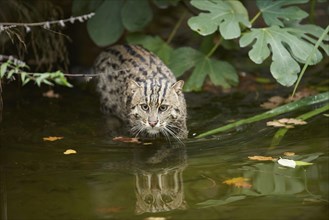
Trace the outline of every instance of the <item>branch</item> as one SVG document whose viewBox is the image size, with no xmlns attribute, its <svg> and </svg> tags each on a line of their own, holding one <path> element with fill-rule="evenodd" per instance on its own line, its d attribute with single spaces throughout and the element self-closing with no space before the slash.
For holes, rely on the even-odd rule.
<svg viewBox="0 0 329 220">
<path fill-rule="evenodd" d="M 37 22 L 27 23 L 23 23 L 1 22 L 0 25 L 0 32 L 4 31 L 4 30 L 16 27 L 21 26 L 26 28 L 26 32 L 30 32 L 31 28 L 29 27 L 40 26 L 41 26 L 46 29 L 49 29 L 51 25 L 55 24 L 59 24 L 60 26 L 65 27 L 65 24 L 69 22 L 72 24 L 76 21 L 83 22 L 89 19 L 95 15 L 95 13 L 88 13 L 90 14 L 81 15 L 83 16 L 72 17 L 65 19 L 50 21 Z"/>
</svg>

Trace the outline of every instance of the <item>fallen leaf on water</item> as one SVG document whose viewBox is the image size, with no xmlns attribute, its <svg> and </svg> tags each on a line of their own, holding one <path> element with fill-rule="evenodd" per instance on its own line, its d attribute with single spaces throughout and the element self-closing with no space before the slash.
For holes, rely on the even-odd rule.
<svg viewBox="0 0 329 220">
<path fill-rule="evenodd" d="M 143 220 L 166 220 L 166 218 L 164 217 L 148 217 Z"/>
<path fill-rule="evenodd" d="M 316 93 L 316 91 L 312 89 L 306 88 L 303 89 L 295 93 L 296 94 L 292 97 L 290 96 L 286 98 L 279 96 L 274 96 L 268 99 L 268 101 L 261 104 L 260 106 L 265 109 L 273 109 L 283 104 L 284 104 L 299 100 L 303 98 L 307 97 L 311 95 L 315 95 Z"/>
<path fill-rule="evenodd" d="M 294 128 L 294 125 L 303 125 L 307 124 L 307 122 L 299 119 L 291 118 L 283 118 L 281 119 L 272 121 L 268 121 L 266 124 L 267 126 L 280 127 L 290 128 Z"/>
<path fill-rule="evenodd" d="M 268 98 L 270 99 L 266 102 L 260 105 L 262 108 L 267 109 L 273 109 L 281 105 L 285 102 L 285 98 L 278 96 L 274 96 L 270 98 Z"/>
<path fill-rule="evenodd" d="M 301 125 L 303 125 L 307 124 L 307 122 L 300 119 L 290 118 L 281 118 L 283 119 L 279 119 L 278 122 L 285 124 Z"/>
<path fill-rule="evenodd" d="M 295 161 L 297 166 L 306 166 L 313 165 L 313 163 L 306 162 L 302 161 Z"/>
<path fill-rule="evenodd" d="M 78 152 L 75 150 L 71 149 L 67 149 L 63 154 L 67 155 L 71 154 L 75 154 Z"/>
<path fill-rule="evenodd" d="M 108 214 L 121 212 L 123 208 L 121 207 L 107 207 L 103 208 L 97 208 L 97 212 L 101 214 Z"/>
<path fill-rule="evenodd" d="M 303 161 L 298 161 L 287 159 L 280 158 L 277 162 L 281 165 L 284 166 L 294 168 L 297 166 L 306 166 L 313 165 L 313 163 L 311 163 Z"/>
<path fill-rule="evenodd" d="M 135 143 L 139 144 L 141 143 L 138 138 L 133 138 L 118 136 L 120 137 L 115 137 L 111 140 L 115 141 L 127 143 Z"/>
<path fill-rule="evenodd" d="M 266 161 L 271 161 L 276 160 L 276 159 L 270 156 L 249 156 L 247 157 L 251 160 Z"/>
<path fill-rule="evenodd" d="M 283 154 L 286 156 L 294 156 L 296 154 L 293 152 L 284 152 Z"/>
<path fill-rule="evenodd" d="M 60 95 L 56 93 L 52 90 L 50 90 L 42 94 L 44 97 L 51 98 L 59 98 L 60 96 Z"/>
<path fill-rule="evenodd" d="M 231 185 L 241 188 L 251 188 L 252 186 L 249 182 L 248 184 L 249 179 L 247 178 L 241 177 L 237 177 L 235 178 L 234 178 L 223 181 L 224 184 Z"/>
<path fill-rule="evenodd" d="M 43 141 L 55 141 L 63 139 L 64 137 L 50 136 L 48 137 L 43 137 Z"/>
</svg>

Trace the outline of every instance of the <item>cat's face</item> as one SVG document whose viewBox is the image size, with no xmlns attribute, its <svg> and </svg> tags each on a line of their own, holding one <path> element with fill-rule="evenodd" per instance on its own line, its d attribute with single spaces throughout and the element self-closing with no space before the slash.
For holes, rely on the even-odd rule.
<svg viewBox="0 0 329 220">
<path fill-rule="evenodd" d="M 129 116 L 129 122 L 131 129 L 131 133 L 137 136 L 148 137 L 155 137 L 162 135 L 167 138 L 172 137 L 177 138 L 177 134 L 183 129 L 185 125 L 180 125 L 180 123 L 185 122 L 186 112 L 186 107 L 182 92 L 182 88 L 184 83 L 183 81 L 179 81 L 173 84 L 164 79 L 156 80 L 150 79 L 142 82 L 137 82 L 130 80 L 128 84 L 128 102 L 130 102 Z"/>
</svg>

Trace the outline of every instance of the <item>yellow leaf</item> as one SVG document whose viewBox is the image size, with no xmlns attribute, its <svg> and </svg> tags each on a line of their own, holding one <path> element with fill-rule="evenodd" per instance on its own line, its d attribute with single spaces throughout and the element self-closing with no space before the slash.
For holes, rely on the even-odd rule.
<svg viewBox="0 0 329 220">
<path fill-rule="evenodd" d="M 63 153 L 66 155 L 72 154 L 76 154 L 78 152 L 72 149 L 68 149 Z"/>
<path fill-rule="evenodd" d="M 231 185 L 241 188 L 251 188 L 252 186 L 249 182 L 248 184 L 249 179 L 247 178 L 239 177 L 235 177 L 237 178 L 234 178 L 223 181 L 224 184 Z"/>
<path fill-rule="evenodd" d="M 43 137 L 43 140 L 46 141 L 55 141 L 63 139 L 65 137 L 48 136 L 50 137 Z"/>
<path fill-rule="evenodd" d="M 294 156 L 296 154 L 293 152 L 284 152 L 283 154 L 286 156 Z"/>
<path fill-rule="evenodd" d="M 272 161 L 276 159 L 270 156 L 249 156 L 247 157 L 251 160 L 266 161 Z"/>
<path fill-rule="evenodd" d="M 60 95 L 56 93 L 52 90 L 50 90 L 48 91 L 44 93 L 43 92 L 43 96 L 49 98 L 59 98 L 60 96 Z"/>
<path fill-rule="evenodd" d="M 113 140 L 114 141 L 122 142 L 127 143 L 135 143 L 139 144 L 141 143 L 138 138 L 133 138 L 118 136 L 120 137 L 114 137 Z"/>
</svg>

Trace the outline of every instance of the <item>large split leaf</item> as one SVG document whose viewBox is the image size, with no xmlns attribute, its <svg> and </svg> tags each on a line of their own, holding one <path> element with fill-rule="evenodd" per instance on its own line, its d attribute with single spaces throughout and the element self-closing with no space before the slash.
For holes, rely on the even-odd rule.
<svg viewBox="0 0 329 220">
<path fill-rule="evenodd" d="M 121 12 L 123 25 L 129 31 L 136 31 L 140 30 L 146 26 L 152 19 L 153 14 L 149 4 L 148 0 L 137 0 L 139 1 L 133 0 L 127 0 L 124 5 Z"/>
<path fill-rule="evenodd" d="M 290 6 L 288 5 L 296 4 L 300 4 L 308 2 L 308 0 L 288 0 L 290 1 L 284 0 L 257 0 L 257 5 L 261 12 L 265 22 L 267 25 L 271 26 L 273 25 L 284 26 L 283 22 L 281 20 L 289 21 L 292 20 L 300 20 L 308 16 L 306 12 L 295 6 Z"/>
<path fill-rule="evenodd" d="M 297 75 L 301 69 L 297 62 L 305 63 L 308 57 L 312 52 L 313 48 L 313 44 L 303 39 L 301 33 L 297 33 L 285 28 L 281 28 L 278 26 L 274 26 L 266 28 L 252 29 L 240 38 L 240 46 L 244 47 L 254 42 L 252 48 L 249 52 L 249 58 L 258 64 L 261 63 L 272 53 L 272 63 L 270 69 L 273 76 L 279 83 L 285 86 L 291 86 L 297 79 Z M 311 56 L 310 65 L 318 63 L 322 59 L 322 55 L 317 48 Z"/>
<path fill-rule="evenodd" d="M 196 0 L 192 0 L 191 4 L 200 10 L 207 11 L 207 13 L 201 13 L 197 16 L 193 17 L 188 20 L 188 24 L 192 30 L 197 31 L 199 34 L 204 36 L 209 35 L 219 30 L 224 39 L 233 39 L 239 37 L 241 34 L 240 23 L 249 28 L 251 25 L 249 21 L 247 11 L 240 1 L 234 0 L 227 1 L 223 0 L 202 0 L 204 1 Z"/>
<path fill-rule="evenodd" d="M 97 9 L 94 16 L 87 22 L 87 29 L 90 36 L 95 43 L 99 46 L 106 46 L 117 41 L 123 33 L 124 29 L 121 19 L 121 14 L 120 13 L 123 3 L 122 1 L 118 0 L 112 0 L 110 1 L 104 1 Z"/>
</svg>

